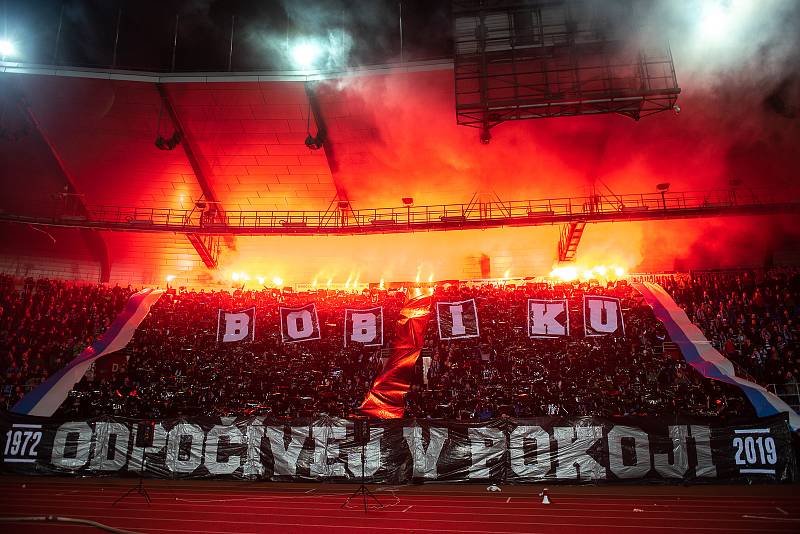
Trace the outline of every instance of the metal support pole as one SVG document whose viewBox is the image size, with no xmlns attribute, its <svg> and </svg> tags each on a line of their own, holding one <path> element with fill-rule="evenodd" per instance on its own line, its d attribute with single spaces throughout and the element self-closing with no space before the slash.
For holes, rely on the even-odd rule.
<svg viewBox="0 0 800 534">
<path fill-rule="evenodd" d="M 120 26 L 121 20 L 122 7 L 120 6 L 117 19 L 114 44 L 112 59 L 111 67 L 113 70 L 116 66 L 117 54 L 118 47 Z"/>
<path fill-rule="evenodd" d="M 400 61 L 402 65 L 404 62 L 404 54 L 403 31 L 403 5 L 402 0 L 398 3 L 399 7 L 399 26 L 400 48 Z"/>
<path fill-rule="evenodd" d="M 175 72 L 176 58 L 176 53 L 178 36 L 179 22 L 179 15 L 176 15 L 176 19 L 174 35 L 173 46 L 171 65 L 171 72 Z"/>
<path fill-rule="evenodd" d="M 230 72 L 232 69 L 232 56 L 234 39 L 235 21 L 235 15 L 232 15 L 231 18 L 230 42 L 229 49 L 229 53 L 227 69 Z"/>
<path fill-rule="evenodd" d="M 64 4 L 62 1 L 60 12 L 55 43 L 54 46 L 53 58 L 52 62 L 55 66 L 58 61 L 58 56 L 60 40 L 61 33 L 63 20 L 64 8 Z"/>
</svg>

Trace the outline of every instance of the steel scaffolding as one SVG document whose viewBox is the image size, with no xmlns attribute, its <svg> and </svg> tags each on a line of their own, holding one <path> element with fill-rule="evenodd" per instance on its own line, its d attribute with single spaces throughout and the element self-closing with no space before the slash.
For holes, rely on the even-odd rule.
<svg viewBox="0 0 800 534">
<path fill-rule="evenodd" d="M 454 0 L 453 6 L 456 113 L 459 124 L 483 129 L 482 141 L 489 142 L 489 128 L 508 120 L 608 113 L 617 113 L 636 119 L 655 113 L 675 109 L 679 90 L 672 56 L 668 44 L 653 44 L 653 36 L 648 36 L 647 45 L 637 42 L 636 31 L 626 20 L 616 20 L 605 3 L 581 1 Z M 635 13 L 624 13 L 625 18 L 635 19 Z"/>
</svg>

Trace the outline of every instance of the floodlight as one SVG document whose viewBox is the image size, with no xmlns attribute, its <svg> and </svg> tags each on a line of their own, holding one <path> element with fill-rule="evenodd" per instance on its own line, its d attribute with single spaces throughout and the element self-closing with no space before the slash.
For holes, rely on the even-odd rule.
<svg viewBox="0 0 800 534">
<path fill-rule="evenodd" d="M 292 58 L 295 64 L 300 67 L 306 69 L 312 67 L 321 54 L 322 51 L 320 47 L 313 43 L 306 41 L 295 45 L 292 50 Z"/>
<path fill-rule="evenodd" d="M 656 185 L 656 189 L 660 191 L 667 191 L 670 187 L 671 184 L 669 183 L 660 183 Z"/>
<path fill-rule="evenodd" d="M 3 58 L 8 57 L 14 56 L 18 53 L 15 46 L 14 43 L 7 39 L 0 39 L 0 54 Z"/>
<path fill-rule="evenodd" d="M 730 10 L 725 8 L 721 3 L 715 2 L 710 2 L 706 4 L 700 19 L 700 31 L 705 38 L 712 40 L 721 40 L 731 29 L 732 16 Z"/>
<path fill-rule="evenodd" d="M 414 199 L 410 197 L 403 197 L 402 200 L 403 204 L 410 207 L 411 206 L 413 205 L 414 201 Z"/>
</svg>

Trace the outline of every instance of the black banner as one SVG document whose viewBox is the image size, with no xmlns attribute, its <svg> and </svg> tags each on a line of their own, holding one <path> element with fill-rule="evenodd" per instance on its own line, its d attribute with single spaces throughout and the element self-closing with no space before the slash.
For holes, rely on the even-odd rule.
<svg viewBox="0 0 800 534">
<path fill-rule="evenodd" d="M 346 347 L 350 344 L 361 344 L 365 346 L 383 346 L 383 307 L 375 307 L 367 309 L 345 309 L 344 340 L 344 346 Z"/>
<path fill-rule="evenodd" d="M 478 337 L 480 333 L 479 328 L 479 324 L 476 304 L 474 299 L 464 300 L 466 301 L 454 302 L 436 302 L 436 308 L 437 320 L 440 340 L 445 340 L 464 339 Z"/>
<path fill-rule="evenodd" d="M 218 310 L 217 331 L 217 342 L 223 342 L 254 341 L 255 337 L 255 333 L 256 307 L 251 308 L 237 312 L 231 312 L 223 310 Z"/>
<path fill-rule="evenodd" d="M 369 421 L 369 440 L 356 442 L 353 421 L 333 418 L 285 422 L 251 418 L 204 418 L 150 422 L 108 417 L 84 421 L 62 421 L 3 413 L 0 417 L 2 436 L 2 472 L 23 474 L 134 475 L 162 478 L 215 478 L 315 481 L 351 481 L 360 479 L 364 452 L 364 474 L 369 482 L 398 484 L 415 481 L 484 481 L 498 483 L 617 481 L 789 481 L 795 478 L 795 465 L 786 415 L 729 423 L 722 427 L 715 419 L 633 418 L 604 419 L 588 417 L 566 418 L 498 419 L 481 422 L 466 422 L 414 419 Z"/>
<path fill-rule="evenodd" d="M 284 343 L 292 343 L 320 339 L 321 337 L 319 321 L 315 303 L 312 302 L 302 307 L 296 308 L 288 308 L 280 307 L 279 311 L 281 323 L 281 335 Z"/>
</svg>

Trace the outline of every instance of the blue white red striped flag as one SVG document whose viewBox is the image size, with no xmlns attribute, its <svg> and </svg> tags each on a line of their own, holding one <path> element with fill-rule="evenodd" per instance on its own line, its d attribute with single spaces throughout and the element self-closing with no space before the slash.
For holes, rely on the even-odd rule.
<svg viewBox="0 0 800 534">
<path fill-rule="evenodd" d="M 135 331 L 164 292 L 163 290 L 147 288 L 136 293 L 130 297 L 124 309 L 111 325 L 104 335 L 63 368 L 26 395 L 12 408 L 12 412 L 20 414 L 48 417 L 52 416 L 67 397 L 73 386 L 79 382 L 93 362 L 103 356 L 117 351 L 125 347 L 131 340 Z"/>
<path fill-rule="evenodd" d="M 686 362 L 707 378 L 738 386 L 748 398 L 759 416 L 765 417 L 781 413 L 788 413 L 790 425 L 793 430 L 800 430 L 800 415 L 781 399 L 758 384 L 737 376 L 732 362 L 714 348 L 699 328 L 691 322 L 686 314 L 660 285 L 648 282 L 637 282 L 632 284 L 643 296 L 648 305 L 653 309 L 655 315 L 664 325 L 671 339 L 679 348 Z"/>
</svg>

